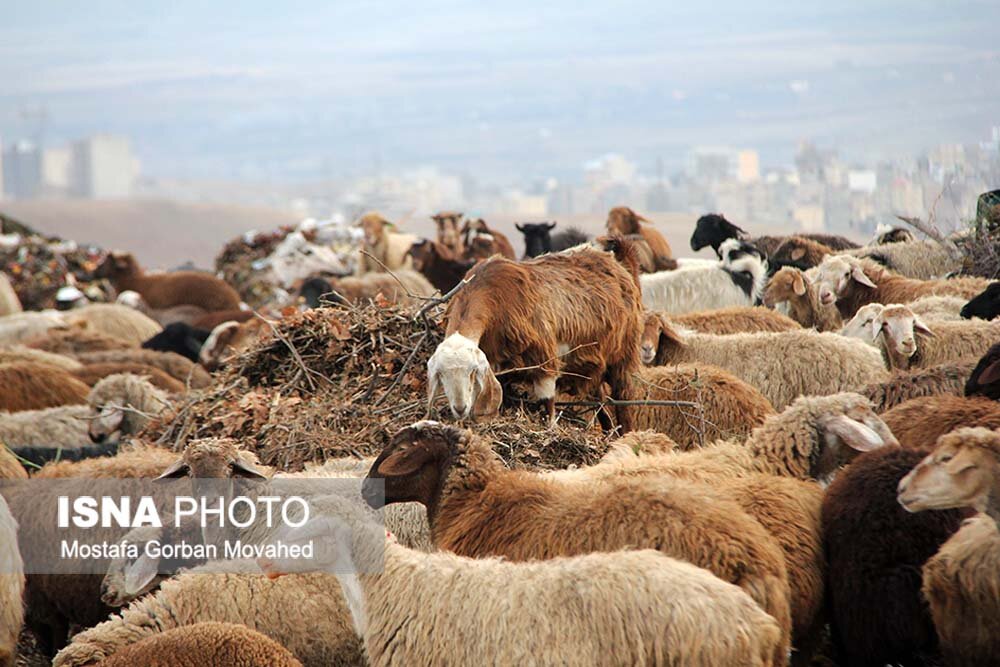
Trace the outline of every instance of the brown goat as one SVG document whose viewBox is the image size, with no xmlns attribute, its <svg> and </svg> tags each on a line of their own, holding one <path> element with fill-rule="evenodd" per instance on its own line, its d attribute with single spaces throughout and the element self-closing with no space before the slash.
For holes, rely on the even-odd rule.
<svg viewBox="0 0 1000 667">
<path fill-rule="evenodd" d="M 626 399 L 630 392 L 632 374 L 639 369 L 638 347 L 642 310 L 632 244 L 620 239 L 605 242 L 614 253 L 587 247 L 520 262 L 494 256 L 470 271 L 472 278 L 448 304 L 446 337 L 428 362 L 429 403 L 433 402 L 439 383 L 443 386 L 453 413 L 459 417 L 493 415 L 499 410 L 503 393 L 492 369 L 519 369 L 518 378 L 532 383 L 535 397 L 545 402 L 550 420 L 554 420 L 556 381 L 559 377 L 577 392 L 598 393 L 606 380 L 614 398 Z M 614 412 L 624 432 L 631 429 L 631 416 L 627 406 L 617 405 Z M 601 411 L 603 425 L 609 426 Z"/>
<path fill-rule="evenodd" d="M 640 216 L 628 207 L 616 207 L 610 210 L 606 224 L 606 228 L 609 235 L 620 235 L 627 238 L 639 235 L 650 251 L 649 257 L 643 257 L 644 253 L 637 251 L 642 259 L 641 269 L 646 273 L 664 270 L 671 270 L 676 268 L 676 263 L 669 262 L 672 258 L 672 251 L 669 244 L 659 231 L 650 224 L 648 220 Z"/>
<path fill-rule="evenodd" d="M 431 284 L 444 295 L 462 280 L 466 273 L 473 267 L 475 262 L 457 259 L 448 247 L 436 241 L 421 239 L 412 244 L 409 253 L 412 258 L 414 269 L 424 275 Z"/>
<path fill-rule="evenodd" d="M 460 212 L 443 211 L 431 216 L 437 225 L 438 235 L 438 242 L 448 248 L 455 257 L 463 257 L 465 253 L 466 248 L 463 242 L 463 231 L 459 224 L 464 214 Z"/>
<path fill-rule="evenodd" d="M 70 372 L 76 377 L 91 387 L 107 376 L 122 373 L 129 373 L 146 377 L 153 385 L 171 393 L 181 393 L 185 391 L 185 385 L 159 368 L 141 363 L 97 363 L 85 365 L 81 369 Z"/>
<path fill-rule="evenodd" d="M 503 234 L 488 227 L 484 220 L 480 218 L 474 221 L 466 221 L 462 228 L 462 235 L 465 247 L 465 258 L 473 260 L 480 260 L 485 259 L 495 254 L 499 254 L 509 259 L 516 259 L 514 248 L 507 237 Z"/>
<path fill-rule="evenodd" d="M 925 296 L 954 295 L 970 299 L 983 291 L 992 282 L 984 278 L 966 277 L 952 279 L 922 280 L 907 278 L 892 273 L 873 261 L 841 255 L 828 257 L 821 263 L 815 280 L 821 304 L 835 304 L 845 322 L 853 317 L 862 306 L 874 302 L 886 304 L 900 303 L 904 304 Z"/>
<path fill-rule="evenodd" d="M 65 405 L 85 405 L 90 388 L 84 383 L 66 371 L 49 365 L 29 362 L 15 362 L 0 365 L 0 386 L 3 390 L 0 394 L 0 410 L 12 412 L 47 408 Z"/>
<path fill-rule="evenodd" d="M 945 395 L 917 398 L 907 401 L 885 412 L 882 417 L 902 446 L 909 448 L 932 448 L 941 436 L 963 426 L 979 426 L 994 429 L 1000 428 L 1000 402 L 983 397 L 965 397 Z"/>
<path fill-rule="evenodd" d="M 790 236 L 783 241 L 768 258 L 774 263 L 792 263 L 800 267 L 809 267 L 818 266 L 827 255 L 835 253 L 833 249 L 818 242 L 801 236 Z"/>
<path fill-rule="evenodd" d="M 145 274 L 132 254 L 113 252 L 107 256 L 95 271 L 96 278 L 107 278 L 119 293 L 128 290 L 137 292 L 152 309 L 165 309 L 185 304 L 201 307 L 208 311 L 237 310 L 240 306 L 240 295 L 224 281 L 208 273 L 193 271 L 180 271 L 158 274 Z"/>
</svg>

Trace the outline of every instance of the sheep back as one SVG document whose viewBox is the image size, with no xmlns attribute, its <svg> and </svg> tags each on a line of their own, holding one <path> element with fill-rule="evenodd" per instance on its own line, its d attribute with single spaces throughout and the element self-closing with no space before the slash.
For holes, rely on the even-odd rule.
<svg viewBox="0 0 1000 667">
<path fill-rule="evenodd" d="M 132 348 L 136 346 L 125 340 L 92 330 L 74 327 L 69 329 L 50 330 L 41 336 L 31 339 L 24 344 L 28 347 L 55 354 L 68 355 L 73 355 L 84 352 L 94 352 Z"/>
<path fill-rule="evenodd" d="M 90 387 L 65 371 L 48 365 L 29 362 L 15 362 L 0 366 L 0 385 L 5 389 L 0 394 L 0 410 L 12 412 L 16 411 L 31 410 L 67 405 L 85 404 Z"/>
<path fill-rule="evenodd" d="M 968 397 L 940 395 L 915 398 L 900 404 L 885 412 L 882 417 L 904 448 L 929 448 L 934 446 L 940 436 L 957 428 L 979 426 L 995 429 L 1000 428 L 1000 403 L 984 397 Z"/>
<path fill-rule="evenodd" d="M 762 307 L 733 306 L 726 308 L 677 315 L 671 319 L 681 326 L 703 333 L 722 335 L 738 333 L 769 332 L 787 331 L 800 329 L 801 325 L 789 317 L 771 309 Z"/>
<path fill-rule="evenodd" d="M 77 323 L 85 323 L 87 328 L 114 338 L 124 340 L 134 347 L 160 332 L 163 328 L 157 322 L 139 311 L 124 305 L 115 303 L 91 304 L 69 312 L 65 318 L 70 325 Z"/>
<path fill-rule="evenodd" d="M 179 354 L 172 352 L 165 352 L 142 349 L 128 349 L 99 352 L 92 352 L 77 354 L 76 358 L 84 364 L 101 363 L 139 363 L 159 368 L 174 378 L 196 389 L 203 388 L 211 384 L 212 380 L 211 376 L 204 368 Z"/>
<path fill-rule="evenodd" d="M 18 640 L 23 621 L 22 595 L 24 586 L 23 564 L 18 548 L 17 534 L 18 526 L 10 511 L 4 498 L 0 495 L 0 667 L 14 667 Z"/>
<path fill-rule="evenodd" d="M 944 394 L 960 396 L 974 366 L 974 362 L 957 362 L 908 371 L 896 371 L 884 382 L 870 384 L 861 391 L 872 403 L 877 413 L 882 413 L 902 403 L 914 398 L 940 395 Z"/>
</svg>

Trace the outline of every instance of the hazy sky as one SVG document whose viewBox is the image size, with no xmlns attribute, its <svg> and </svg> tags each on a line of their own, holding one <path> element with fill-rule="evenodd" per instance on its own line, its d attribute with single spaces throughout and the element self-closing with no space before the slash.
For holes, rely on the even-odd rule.
<svg viewBox="0 0 1000 667">
<path fill-rule="evenodd" d="M 242 2 L 223 8 L 204 2 L 63 2 L 0 0 L 0 137 L 8 139 L 34 132 L 19 111 L 44 105 L 49 116 L 45 134 L 47 144 L 97 132 L 129 134 L 148 174 L 173 177 L 311 179 L 433 163 L 498 182 L 577 173 L 584 160 L 613 150 L 633 158 L 648 172 L 658 157 L 676 166 L 692 144 L 753 146 L 771 163 L 787 162 L 799 138 L 810 137 L 858 159 L 911 154 L 938 143 L 984 139 L 1000 119 L 1000 2 L 948 0 L 851 1 L 823 2 L 758 0 L 670 3 L 648 0 L 593 4 L 574 0 L 526 1 Z"/>
</svg>

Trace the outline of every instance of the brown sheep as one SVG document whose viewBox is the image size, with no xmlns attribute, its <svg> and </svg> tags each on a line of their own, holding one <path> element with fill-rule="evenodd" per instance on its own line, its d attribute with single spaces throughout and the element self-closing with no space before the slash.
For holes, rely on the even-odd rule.
<svg viewBox="0 0 1000 667">
<path fill-rule="evenodd" d="M 446 246 L 436 241 L 422 239 L 413 243 L 409 251 L 413 264 L 414 269 L 424 275 L 431 284 L 443 294 L 447 293 L 461 281 L 469 270 L 474 266 L 475 262 L 456 258 Z"/>
<path fill-rule="evenodd" d="M 641 267 L 643 271 L 649 273 L 662 270 L 671 270 L 676 268 L 676 263 L 671 263 L 672 251 L 669 244 L 659 231 L 653 227 L 649 221 L 636 213 L 628 207 L 615 207 L 610 210 L 606 224 L 607 234 L 612 235 L 619 235 L 625 237 L 640 236 L 649 250 L 649 257 L 643 257 Z M 637 249 L 641 258 L 644 253 Z"/>
<path fill-rule="evenodd" d="M 763 424 L 766 417 L 775 413 L 774 408 L 758 390 L 718 367 L 699 364 L 684 364 L 675 366 L 643 368 L 636 377 L 634 398 L 644 400 L 696 401 L 700 407 L 637 406 L 633 413 L 633 424 L 636 429 L 650 430 L 666 434 L 683 449 L 700 446 L 721 439 L 732 438 L 745 439 L 754 428 Z"/>
<path fill-rule="evenodd" d="M 138 363 L 155 367 L 162 370 L 172 377 L 193 388 L 197 389 L 207 387 L 212 381 L 211 375 L 203 367 L 176 353 L 142 349 L 128 349 L 100 352 L 92 352 L 76 355 L 78 360 L 84 364 L 107 363 Z"/>
<path fill-rule="evenodd" d="M 815 281 L 821 303 L 827 305 L 835 304 L 844 321 L 851 319 L 862 306 L 874 302 L 886 304 L 900 303 L 904 304 L 924 296 L 953 295 L 971 299 L 987 287 L 991 281 L 982 278 L 966 277 L 952 279 L 926 280 L 913 279 L 894 274 L 875 262 L 843 255 L 828 256 L 819 266 Z"/>
<path fill-rule="evenodd" d="M 671 320 L 679 325 L 703 333 L 722 335 L 741 333 L 789 331 L 802 328 L 797 322 L 788 317 L 768 308 L 735 306 L 713 310 L 676 315 Z M 649 312 L 646 318 L 647 327 L 651 322 Z"/>
<path fill-rule="evenodd" d="M 516 561 L 553 558 L 623 548 L 657 548 L 666 555 L 687 560 L 744 589 L 783 627 L 786 639 L 775 664 L 784 664 L 790 623 L 787 573 L 781 549 L 763 527 L 740 509 L 739 505 L 706 487 L 666 478 L 610 480 L 597 485 L 555 481 L 535 473 L 507 470 L 485 440 L 468 431 L 425 420 L 396 432 L 387 448 L 375 460 L 361 491 L 371 506 L 414 500 L 426 506 L 432 537 L 439 548 L 472 558 L 499 556 Z"/>
<path fill-rule="evenodd" d="M 480 218 L 474 221 L 467 220 L 462 228 L 462 235 L 465 248 L 465 257 L 474 261 L 485 259 L 495 254 L 499 254 L 509 259 L 516 259 L 516 255 L 512 245 L 507 237 L 498 231 L 492 229 Z"/>
<path fill-rule="evenodd" d="M 25 342 L 25 346 L 30 348 L 58 354 L 73 355 L 84 352 L 92 352 L 136 348 L 135 344 L 125 340 L 87 329 L 74 327 L 69 329 L 59 330 L 51 330 L 40 336 Z"/>
<path fill-rule="evenodd" d="M 460 224 L 463 214 L 459 212 L 443 211 L 431 216 L 437 226 L 437 241 L 450 250 L 454 257 L 463 257 L 467 249 L 464 243 L 466 237 Z"/>
<path fill-rule="evenodd" d="M 132 254 L 113 252 L 96 268 L 95 277 L 108 279 L 119 292 L 129 290 L 137 292 L 152 309 L 165 309 L 185 304 L 201 307 L 208 311 L 240 309 L 240 297 L 234 289 L 222 280 L 208 273 L 193 271 L 180 271 L 158 274 L 145 274 Z"/>
<path fill-rule="evenodd" d="M 217 622 L 204 622 L 172 629 L 153 635 L 124 647 L 97 663 L 96 667 L 302 667 L 302 663 L 288 650 L 269 637 L 243 625 Z"/>
<path fill-rule="evenodd" d="M 934 446 L 940 436 L 964 426 L 979 426 L 995 429 L 1000 428 L 1000 402 L 983 397 L 965 397 L 945 395 L 914 398 L 885 412 L 882 417 L 902 446 L 909 448 L 929 448 Z"/>
<path fill-rule="evenodd" d="M 972 361 L 951 363 L 909 371 L 897 371 L 886 381 L 869 385 L 859 392 L 867 397 L 872 403 L 877 413 L 882 413 L 908 400 L 920 397 L 942 395 L 962 396 L 965 385 L 977 363 Z"/>
<path fill-rule="evenodd" d="M 0 410 L 12 412 L 41 409 L 66 405 L 85 405 L 90 388 L 84 383 L 65 371 L 48 365 L 29 362 L 15 362 L 0 366 L 0 386 L 3 390 L 0 394 Z"/>
<path fill-rule="evenodd" d="M 73 358 L 59 354 L 55 354 L 17 344 L 18 345 L 7 345 L 0 347 L 0 364 L 25 361 L 49 365 L 63 370 L 72 371 L 80 369 L 83 365 Z"/>
<path fill-rule="evenodd" d="M 404 268 L 412 268 L 412 262 L 407 253 L 416 238 L 414 235 L 394 232 L 395 225 L 375 212 L 366 214 L 360 218 L 358 225 L 364 231 L 364 241 L 359 256 L 355 274 L 377 273 Z"/>
<path fill-rule="evenodd" d="M 76 377 L 91 387 L 107 376 L 122 373 L 129 373 L 146 377 L 153 385 L 171 393 L 182 393 L 186 390 L 184 383 L 168 374 L 159 368 L 141 363 L 96 363 L 86 365 L 77 370 L 70 372 Z"/>
<path fill-rule="evenodd" d="M 493 370 L 522 369 L 517 377 L 532 383 L 533 396 L 545 402 L 550 423 L 555 417 L 556 378 L 568 379 L 575 393 L 600 393 L 603 380 L 609 382 L 612 398 L 623 399 L 631 393 L 631 375 L 639 369 L 638 347 L 642 310 L 632 244 L 627 241 L 611 239 L 606 242 L 616 255 L 588 246 L 519 263 L 495 256 L 481 263 L 469 274 L 473 277 L 447 305 L 445 338 L 428 361 L 428 391 L 429 409 L 441 384 L 453 414 L 459 418 L 492 416 L 499 410 L 503 392 Z M 615 414 L 623 431 L 631 430 L 631 411 L 624 405 L 615 405 Z M 605 427 L 610 427 L 603 410 L 598 413 Z"/>
<path fill-rule="evenodd" d="M 800 236 L 791 236 L 784 239 L 781 243 L 768 258 L 772 263 L 780 265 L 785 264 L 793 264 L 798 267 L 810 268 L 819 265 L 827 255 L 835 253 L 833 249 L 819 242 Z"/>
<path fill-rule="evenodd" d="M 842 319 L 838 310 L 831 304 L 825 305 L 821 303 L 816 287 L 802 271 L 793 267 L 783 267 L 771 277 L 764 292 L 763 304 L 770 309 L 786 303 L 789 317 L 804 327 L 816 329 L 821 332 L 838 331 L 842 325 Z"/>
<path fill-rule="evenodd" d="M 982 513 L 966 522 L 923 566 L 923 593 L 928 602 L 947 665 L 960 667 L 992 664 L 1000 651 L 1000 636 L 996 631 L 996 620 L 1000 615 L 1000 487 L 1000 433 L 985 428 L 963 428 L 941 437 L 932 453 L 926 457 L 899 483 L 898 501 L 910 512 L 970 507 Z"/>
</svg>

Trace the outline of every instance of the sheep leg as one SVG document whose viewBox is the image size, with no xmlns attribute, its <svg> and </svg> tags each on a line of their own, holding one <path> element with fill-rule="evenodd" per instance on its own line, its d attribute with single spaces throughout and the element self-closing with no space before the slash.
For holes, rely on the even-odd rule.
<svg viewBox="0 0 1000 667">
<path fill-rule="evenodd" d="M 555 425 L 555 405 L 556 379 L 555 375 L 546 374 L 533 383 L 533 392 L 536 398 L 540 400 L 544 403 L 548 417 L 548 423 L 550 427 Z"/>
</svg>

